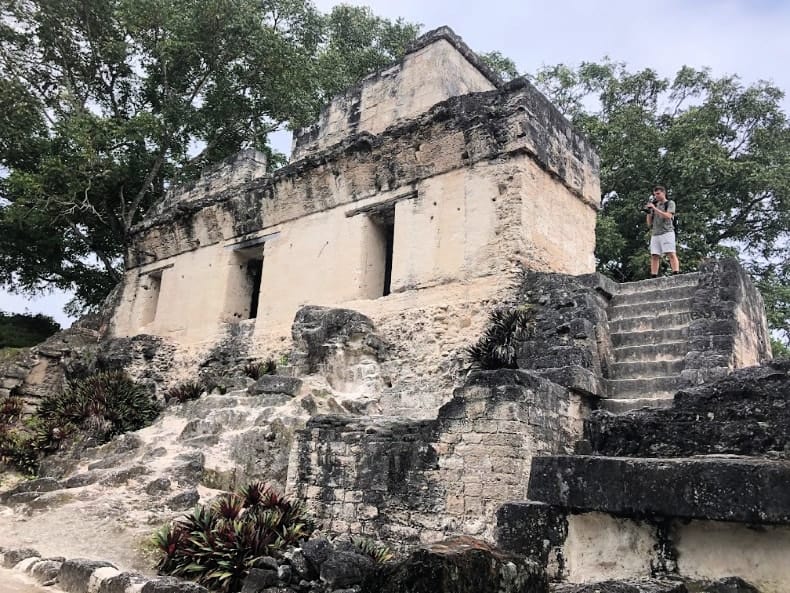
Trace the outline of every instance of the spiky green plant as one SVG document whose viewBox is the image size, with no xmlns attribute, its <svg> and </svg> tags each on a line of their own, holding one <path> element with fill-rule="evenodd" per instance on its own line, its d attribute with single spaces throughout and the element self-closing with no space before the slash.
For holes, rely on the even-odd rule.
<svg viewBox="0 0 790 593">
<path fill-rule="evenodd" d="M 14 467 L 21 472 L 32 476 L 37 473 L 39 465 L 39 455 L 35 439 L 35 435 L 19 428 L 3 424 L 0 428 L 0 462 Z"/>
<path fill-rule="evenodd" d="M 24 400 L 18 396 L 9 396 L 0 401 L 0 424 L 12 424 L 21 419 L 22 414 L 24 410 Z"/>
<path fill-rule="evenodd" d="M 243 369 L 244 374 L 252 379 L 257 380 L 262 376 L 268 374 L 274 374 L 277 369 L 277 362 L 270 358 L 262 362 L 251 362 L 245 365 Z"/>
<path fill-rule="evenodd" d="M 96 374 L 71 383 L 63 393 L 46 397 L 40 403 L 36 415 L 43 425 L 66 430 L 71 426 L 88 433 L 101 442 L 105 442 L 117 435 L 130 431 L 139 429 L 151 423 L 159 414 L 159 407 L 154 397 L 143 387 L 136 383 L 122 371 L 109 371 Z"/>
<path fill-rule="evenodd" d="M 164 397 L 166 402 L 175 402 L 182 403 L 184 402 L 198 399 L 204 391 L 210 391 L 202 383 L 196 382 L 187 382 L 178 385 L 170 389 L 166 392 Z"/>
<path fill-rule="evenodd" d="M 360 536 L 352 537 L 352 543 L 354 547 L 360 554 L 368 556 L 377 564 L 383 564 L 390 561 L 394 558 L 394 554 L 390 548 L 381 542 L 368 538 Z"/>
<path fill-rule="evenodd" d="M 209 505 L 199 505 L 188 514 L 174 522 L 165 526 L 154 535 L 153 541 L 163 554 L 157 566 L 160 573 L 190 579 L 221 593 L 234 593 L 238 591 L 255 560 L 265 555 L 272 555 L 303 538 L 307 538 L 315 527 L 301 504 L 290 501 L 260 482 L 246 485 L 237 492 L 223 495 Z"/>
<path fill-rule="evenodd" d="M 488 325 L 483 335 L 477 343 L 468 347 L 467 352 L 473 368 L 484 370 L 493 370 L 503 368 L 517 368 L 517 350 L 518 342 L 524 340 L 529 336 L 533 319 L 533 312 L 527 307 L 497 309 L 493 311 L 490 316 Z"/>
</svg>

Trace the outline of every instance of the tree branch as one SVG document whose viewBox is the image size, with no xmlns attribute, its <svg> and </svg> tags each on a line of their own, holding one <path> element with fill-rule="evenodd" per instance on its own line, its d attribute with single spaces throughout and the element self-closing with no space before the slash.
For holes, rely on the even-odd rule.
<svg viewBox="0 0 790 593">
<path fill-rule="evenodd" d="M 70 218 L 66 217 L 66 220 L 72 230 L 75 234 L 102 262 L 107 272 L 114 281 L 117 282 L 121 280 L 121 276 L 112 264 L 112 262 L 108 256 L 101 250 L 92 245 L 89 239 Z"/>
</svg>

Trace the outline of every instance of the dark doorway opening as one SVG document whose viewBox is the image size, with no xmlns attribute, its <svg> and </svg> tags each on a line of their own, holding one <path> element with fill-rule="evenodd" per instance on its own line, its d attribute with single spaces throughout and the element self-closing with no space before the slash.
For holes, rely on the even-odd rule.
<svg viewBox="0 0 790 593">
<path fill-rule="evenodd" d="M 258 308 L 261 285 L 263 258 L 254 258 L 247 261 L 247 269 L 246 271 L 251 289 L 249 311 L 249 319 L 253 319 L 257 317 Z"/>
<path fill-rule="evenodd" d="M 383 288 L 381 296 L 388 296 L 391 292 L 391 286 L 393 263 L 395 210 L 393 205 L 387 208 L 371 213 L 370 217 L 376 229 L 380 243 L 383 248 Z"/>
</svg>

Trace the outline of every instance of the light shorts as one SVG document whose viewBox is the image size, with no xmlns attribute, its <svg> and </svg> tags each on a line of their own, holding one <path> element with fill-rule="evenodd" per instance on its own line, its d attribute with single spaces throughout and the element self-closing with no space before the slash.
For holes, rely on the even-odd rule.
<svg viewBox="0 0 790 593">
<path fill-rule="evenodd" d="M 674 232 L 669 232 L 659 235 L 651 236 L 650 247 L 650 251 L 651 255 L 661 255 L 676 252 L 676 241 Z"/>
</svg>

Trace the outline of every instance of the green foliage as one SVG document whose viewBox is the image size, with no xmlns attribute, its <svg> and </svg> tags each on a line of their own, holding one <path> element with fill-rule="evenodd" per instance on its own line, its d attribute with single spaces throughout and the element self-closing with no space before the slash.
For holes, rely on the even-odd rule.
<svg viewBox="0 0 790 593">
<path fill-rule="evenodd" d="M 36 417 L 40 425 L 39 430 L 40 442 L 50 444 L 62 440 L 66 433 L 76 430 L 88 434 L 102 444 L 117 435 L 142 428 L 150 424 L 159 414 L 159 406 L 149 391 L 132 380 L 123 371 L 107 371 L 71 383 L 63 393 L 44 398 L 39 404 Z"/>
<path fill-rule="evenodd" d="M 0 312 L 0 348 L 20 348 L 33 346 L 43 341 L 61 329 L 59 324 L 50 317 L 42 314 L 33 315 L 25 314 L 16 314 Z"/>
<path fill-rule="evenodd" d="M 771 343 L 773 356 L 776 359 L 780 358 L 785 359 L 790 359 L 790 348 L 784 343 L 776 339 L 771 339 Z"/>
<path fill-rule="evenodd" d="M 0 180 L 0 282 L 13 290 L 33 293 L 52 288 L 77 290 L 70 311 L 97 306 L 120 278 L 130 229 L 169 186 L 197 176 L 203 168 L 247 147 L 267 151 L 273 164 L 283 162 L 268 146 L 268 133 L 284 126 L 299 127 L 313 120 L 326 99 L 373 70 L 399 57 L 418 31 L 418 25 L 376 18 L 368 9 L 339 5 L 323 16 L 309 0 L 198 0 L 189 3 L 165 0 L 24 0 L 0 3 L 0 167 L 9 173 Z M 203 147 L 199 155 L 189 153 L 193 146 Z"/>
<path fill-rule="evenodd" d="M 532 329 L 533 311 L 527 307 L 497 309 L 491 312 L 487 328 L 478 342 L 467 348 L 467 353 L 471 360 L 473 368 L 484 370 L 493 370 L 503 368 L 517 368 L 517 343 L 529 337 Z"/>
<path fill-rule="evenodd" d="M 266 361 L 260 362 L 251 362 L 245 365 L 243 371 L 246 376 L 255 380 L 259 379 L 263 375 L 276 373 L 277 367 L 277 362 L 272 359 L 267 359 Z"/>
<path fill-rule="evenodd" d="M 12 424 L 21 419 L 24 408 L 24 401 L 21 397 L 15 396 L 10 396 L 0 400 L 0 425 L 8 424 Z"/>
<path fill-rule="evenodd" d="M 369 556 L 376 564 L 383 564 L 388 562 L 394 558 L 394 554 L 389 547 L 382 543 L 365 537 L 352 537 L 352 542 L 356 550 L 361 554 Z"/>
<path fill-rule="evenodd" d="M 0 462 L 14 467 L 18 470 L 27 475 L 34 476 L 38 470 L 39 456 L 36 445 L 34 436 L 27 432 L 8 426 L 0 425 Z"/>
<path fill-rule="evenodd" d="M 36 474 L 41 456 L 57 451 L 63 444 L 75 439 L 89 438 L 98 443 L 103 443 L 120 434 L 147 426 L 158 416 L 159 408 L 153 396 L 143 387 L 137 384 L 121 371 L 112 371 L 94 375 L 71 383 L 63 393 L 44 397 L 33 414 L 24 416 L 24 401 L 18 397 L 8 397 L 0 402 L 0 460 L 30 474 Z"/>
<path fill-rule="evenodd" d="M 736 76 L 713 77 L 709 71 L 684 67 L 670 80 L 649 69 L 631 72 L 623 64 L 606 61 L 599 63 L 584 63 L 576 69 L 561 65 L 542 69 L 534 78 L 539 88 L 590 138 L 601 158 L 601 188 L 604 203 L 597 228 L 596 256 L 599 270 L 619 281 L 637 280 L 648 276 L 647 227 L 641 209 L 654 183 L 666 185 L 683 221 L 678 250 L 683 271 L 693 271 L 704 257 L 739 254 L 765 296 L 771 328 L 786 342 L 789 319 L 787 288 L 790 284 L 790 268 L 785 262 L 790 233 L 790 122 L 781 107 L 782 91 L 765 81 L 745 87 Z"/>
<path fill-rule="evenodd" d="M 334 96 L 344 91 L 369 74 L 390 64 L 400 58 L 419 32 L 420 25 L 398 19 L 394 22 L 375 16 L 369 7 L 358 7 L 345 4 L 337 4 L 323 20 L 326 43 L 318 54 L 316 62 L 316 74 L 321 82 L 320 101 L 325 103 Z"/>
<path fill-rule="evenodd" d="M 33 438 L 31 434 L 20 429 L 24 407 L 23 398 L 12 396 L 0 400 L 0 463 L 12 465 L 24 473 L 34 475 L 37 469 L 37 457 L 29 441 Z"/>
<path fill-rule="evenodd" d="M 187 382 L 178 385 L 168 390 L 165 394 L 164 398 L 167 403 L 174 402 L 181 403 L 197 399 L 201 396 L 203 392 L 208 390 L 202 383 L 196 382 Z"/>
<path fill-rule="evenodd" d="M 223 593 L 234 593 L 240 590 L 243 581 L 256 560 L 263 556 L 276 554 L 301 539 L 308 537 L 315 527 L 301 504 L 287 500 L 262 483 L 258 482 L 248 485 L 236 493 L 229 493 L 219 497 L 210 505 L 196 506 L 191 513 L 161 528 L 154 536 L 154 542 L 163 555 L 157 566 L 160 573 L 193 580 L 213 590 Z"/>
<path fill-rule="evenodd" d="M 505 81 L 509 81 L 520 76 L 515 62 L 498 51 L 483 53 L 477 55 L 496 73 Z"/>
</svg>

